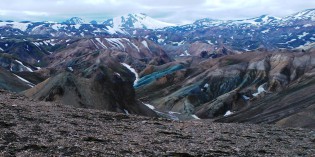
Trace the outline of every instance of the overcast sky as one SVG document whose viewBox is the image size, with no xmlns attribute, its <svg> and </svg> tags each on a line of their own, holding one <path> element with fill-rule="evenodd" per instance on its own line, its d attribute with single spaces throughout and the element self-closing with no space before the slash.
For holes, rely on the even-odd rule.
<svg viewBox="0 0 315 157">
<path fill-rule="evenodd" d="M 189 23 L 201 18 L 228 19 L 240 19 L 261 16 L 259 15 L 267 14 L 280 17 L 286 16 L 296 12 L 311 8 L 315 8 L 315 0 L 1 0 L 0 11 L 0 20 L 14 20 L 19 21 L 23 20 L 42 21 L 63 21 L 71 17 L 77 16 L 89 21 L 93 19 L 100 21 L 105 21 L 106 19 L 130 13 L 145 13 L 154 18 L 170 23 L 183 24 Z"/>
</svg>

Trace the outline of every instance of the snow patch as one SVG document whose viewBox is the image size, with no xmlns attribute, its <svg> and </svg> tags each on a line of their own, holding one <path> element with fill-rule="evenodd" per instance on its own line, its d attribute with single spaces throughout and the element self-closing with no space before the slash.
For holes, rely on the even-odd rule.
<svg viewBox="0 0 315 157">
<path fill-rule="evenodd" d="M 262 93 L 262 92 L 266 92 L 263 86 L 266 84 L 263 84 L 259 86 L 257 92 L 258 93 L 251 94 L 255 97 Z"/>
<path fill-rule="evenodd" d="M 31 42 L 40 50 L 42 49 L 38 46 L 40 46 L 40 43 L 35 42 Z"/>
<path fill-rule="evenodd" d="M 116 34 L 116 29 L 115 29 L 111 27 L 107 26 L 107 32 L 110 34 Z"/>
<path fill-rule="evenodd" d="M 52 23 L 51 28 L 57 31 L 59 31 L 59 29 L 60 29 L 64 27 L 65 27 L 65 25 L 59 24 L 53 24 Z"/>
<path fill-rule="evenodd" d="M 125 47 L 123 43 L 122 44 L 120 40 L 122 39 L 116 38 L 107 38 L 106 40 L 112 45 L 118 48 L 124 49 L 122 50 L 125 51 Z"/>
<path fill-rule="evenodd" d="M 246 96 L 247 95 L 242 95 L 243 99 L 248 100 L 251 98 Z"/>
<path fill-rule="evenodd" d="M 209 86 L 209 84 L 207 82 L 204 86 L 204 88 L 208 88 Z"/>
<path fill-rule="evenodd" d="M 232 113 L 229 109 L 224 115 L 224 117 L 228 116 L 233 114 L 233 111 Z"/>
<path fill-rule="evenodd" d="M 161 43 L 165 41 L 165 39 L 160 39 L 162 38 L 158 39 L 158 42 Z"/>
<path fill-rule="evenodd" d="M 206 40 L 207 43 L 211 45 L 214 45 L 211 40 Z M 220 37 L 219 36 L 219 38 L 220 38 Z"/>
<path fill-rule="evenodd" d="M 303 25 L 303 27 L 311 27 L 313 25 L 311 24 L 307 24 Z"/>
<path fill-rule="evenodd" d="M 31 30 L 34 31 L 39 28 L 43 26 L 44 25 L 40 25 L 35 27 Z"/>
<path fill-rule="evenodd" d="M 100 44 L 104 49 L 108 49 L 106 48 L 108 47 L 101 42 L 100 38 L 95 38 L 98 43 L 100 43 Z"/>
<path fill-rule="evenodd" d="M 175 45 L 180 46 L 184 44 L 185 42 L 186 41 L 183 41 L 179 42 L 172 42 L 172 45 Z"/>
<path fill-rule="evenodd" d="M 123 31 L 123 30 L 118 27 L 114 27 L 114 28 L 109 26 L 105 27 L 107 28 L 107 32 L 110 34 L 122 33 L 123 34 L 129 34 Z"/>
<path fill-rule="evenodd" d="M 292 40 L 285 42 L 288 44 L 297 40 L 298 39 L 290 39 Z"/>
<path fill-rule="evenodd" d="M 155 108 L 154 106 L 149 104 L 143 103 L 145 105 L 151 109 L 152 110 L 156 109 Z"/>
<path fill-rule="evenodd" d="M 128 110 L 124 109 L 124 112 L 127 114 L 125 115 L 129 115 L 129 114 Z"/>
<path fill-rule="evenodd" d="M 134 43 L 130 42 L 131 45 L 136 48 L 138 52 L 140 52 L 140 48 L 139 50 L 138 45 L 137 47 Z"/>
<path fill-rule="evenodd" d="M 192 55 L 188 53 L 188 50 L 185 50 L 184 53 L 183 53 L 180 55 L 181 57 L 186 56 L 190 56 Z"/>
<path fill-rule="evenodd" d="M 31 86 L 29 87 L 34 87 L 35 85 L 27 80 L 15 74 L 12 75 L 14 75 L 19 79 L 24 82 L 28 84 L 27 85 Z"/>
<path fill-rule="evenodd" d="M 24 65 L 21 61 L 16 60 L 14 60 L 28 71 L 31 72 L 32 72 L 34 71 L 30 68 Z"/>
<path fill-rule="evenodd" d="M 75 28 L 78 29 L 81 27 L 81 24 L 78 24 L 74 25 Z"/>
<path fill-rule="evenodd" d="M 150 50 L 148 46 L 148 44 L 144 39 L 141 43 L 148 49 Z"/>
<path fill-rule="evenodd" d="M 74 71 L 72 67 L 67 67 L 69 71 L 70 70 L 72 73 Z"/>
<path fill-rule="evenodd" d="M 301 39 L 310 33 L 305 32 L 304 31 L 302 35 L 298 35 L 298 38 Z"/>
<path fill-rule="evenodd" d="M 101 33 L 103 31 L 99 28 L 98 28 L 92 32 L 96 33 Z"/>
<path fill-rule="evenodd" d="M 170 114 L 180 114 L 182 113 L 171 111 L 167 112 Z"/>
<path fill-rule="evenodd" d="M 95 46 L 97 49 L 100 49 L 98 45 L 95 43 L 93 39 L 91 39 L 91 41 Z"/>
<path fill-rule="evenodd" d="M 193 115 L 191 116 L 195 119 L 201 119 L 195 115 Z"/>
<path fill-rule="evenodd" d="M 24 32 L 25 31 L 26 31 L 28 27 L 31 23 L 27 23 L 13 22 L 0 22 L 0 27 L 4 26 L 8 26 L 15 29 L 18 29 Z"/>
<path fill-rule="evenodd" d="M 262 31 L 262 33 L 267 33 L 271 30 L 269 29 Z"/>
<path fill-rule="evenodd" d="M 139 76 L 135 69 L 133 68 L 129 65 L 125 63 L 121 63 L 121 64 L 131 71 L 131 72 L 135 74 L 136 78 L 135 82 L 134 80 L 134 85 L 136 85 L 138 80 L 139 80 Z"/>
<path fill-rule="evenodd" d="M 133 25 L 133 28 L 143 28 L 154 29 L 163 28 L 169 26 L 176 26 L 173 24 L 168 23 L 160 21 L 159 21 L 148 16 L 143 14 L 130 14 L 122 16 L 113 18 L 112 23 L 114 28 L 122 28 L 126 21 L 131 20 Z"/>
</svg>

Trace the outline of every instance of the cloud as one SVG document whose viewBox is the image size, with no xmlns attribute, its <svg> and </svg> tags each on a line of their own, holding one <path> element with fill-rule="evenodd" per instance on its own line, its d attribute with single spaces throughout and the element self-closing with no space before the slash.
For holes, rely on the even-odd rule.
<svg viewBox="0 0 315 157">
<path fill-rule="evenodd" d="M 48 16 L 49 14 L 45 12 L 41 12 L 31 11 L 23 11 L 22 13 L 29 16 Z"/>
<path fill-rule="evenodd" d="M 168 22 L 180 24 L 189 23 L 201 18 L 228 19 L 238 19 L 254 17 L 266 14 L 282 17 L 303 10 L 310 8 L 315 8 L 315 1 L 305 0 L 295 1 L 297 0 L 157 0 L 91 0 L 22 0 L 1 0 L 2 4 L 7 4 L 0 6 L 0 19 L 3 20 L 11 19 L 16 20 L 35 20 L 40 21 L 53 20 L 62 21 L 74 16 L 78 16 L 84 18 L 88 21 L 94 19 L 100 21 L 105 21 L 106 19 L 130 13 L 145 13 L 152 17 Z"/>
</svg>

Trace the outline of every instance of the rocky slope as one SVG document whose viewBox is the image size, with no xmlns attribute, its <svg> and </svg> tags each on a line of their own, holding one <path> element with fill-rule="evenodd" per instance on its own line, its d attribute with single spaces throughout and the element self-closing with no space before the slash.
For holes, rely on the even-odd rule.
<svg viewBox="0 0 315 157">
<path fill-rule="evenodd" d="M 0 89 L 3 89 L 8 90 L 14 92 L 20 92 L 30 88 L 33 86 L 34 86 L 34 84 L 11 72 L 6 70 L 1 67 L 0 68 Z"/>
<path fill-rule="evenodd" d="M 31 39 L 27 40 L 13 39 L 5 39 L 0 42 L 0 46 L 2 50 L 0 54 L 0 66 L 10 71 L 17 72 L 27 71 L 32 72 L 48 66 L 51 67 L 52 62 L 59 64 L 61 60 L 60 56 L 67 60 L 71 60 L 74 56 L 78 58 L 83 56 L 92 54 L 97 55 L 101 54 L 100 56 L 109 55 L 109 54 L 116 58 L 122 62 L 127 62 L 127 64 L 135 62 L 135 66 L 142 70 L 147 63 L 159 65 L 171 61 L 171 59 L 161 47 L 153 42 L 144 38 L 87 38 L 79 39 L 67 38 L 65 39 Z M 106 52 L 102 55 L 101 53 Z"/>
<path fill-rule="evenodd" d="M 315 128 L 315 105 L 314 92 L 315 79 L 313 78 L 313 74 L 308 73 L 308 74 L 299 79 L 297 82 L 295 82 L 286 89 L 278 93 L 270 94 L 258 100 L 250 102 L 249 105 L 240 111 L 235 113 L 231 115 L 217 120 L 221 122 L 240 122 L 263 123 L 275 123 L 280 126 L 300 127 L 304 127 Z"/>
<path fill-rule="evenodd" d="M 98 109 L 130 114 L 137 114 L 149 116 L 156 116 L 156 113 L 140 102 L 135 99 L 135 93 L 133 87 L 134 80 L 138 77 L 134 73 L 145 68 L 146 65 L 160 65 L 171 61 L 165 51 L 151 41 L 141 38 L 86 38 L 82 39 L 56 39 L 34 40 L 27 41 L 21 40 L 5 40 L 11 42 L 4 51 L 7 52 L 0 55 L 0 64 L 4 69 L 0 69 L 5 72 L 0 74 L 1 84 L 0 88 L 16 92 L 20 92 L 27 89 L 24 94 L 36 100 L 49 101 L 57 101 L 66 105 L 78 107 Z M 18 47 L 15 45 L 23 45 Z"/>
<path fill-rule="evenodd" d="M 206 121 L 189 121 L 183 122 L 152 118 L 134 116 L 122 114 L 112 113 L 96 110 L 80 109 L 66 106 L 56 103 L 34 101 L 18 95 L 8 93 L 4 91 L 0 91 L 0 127 L 0 155 L 3 156 L 311 156 L 315 154 L 315 132 L 307 129 L 287 128 L 279 128 L 275 126 L 265 125 L 239 124 L 223 124 Z"/>
<path fill-rule="evenodd" d="M 132 113 L 155 116 L 154 112 L 148 109 L 143 103 L 155 106 L 157 114 L 173 119 L 212 118 L 220 118 L 226 113 L 242 111 L 256 103 L 262 95 L 259 91 L 264 91 L 277 93 L 285 90 L 305 75 L 312 74 L 314 63 L 313 59 L 314 49 L 299 51 L 270 52 L 263 49 L 236 55 L 239 52 L 222 47 L 217 49 L 201 42 L 196 42 L 189 47 L 190 55 L 185 54 L 181 57 L 175 57 L 175 61 L 168 55 L 166 51 L 174 57 L 176 53 L 172 54 L 170 49 L 165 50 L 153 42 L 143 38 L 98 38 L 33 40 L 29 41 L 19 40 L 12 40 L 0 57 L 2 65 L 7 71 L 2 74 L 1 78 L 16 80 L 22 87 L 16 88 L 16 83 L 2 84 L 1 88 L 18 92 L 29 88 L 50 77 L 50 79 L 28 92 L 28 96 L 40 100 L 59 101 L 71 106 L 99 109 L 104 109 L 124 113 Z M 290 116 L 294 117 L 299 116 L 302 122 L 294 126 L 309 127 L 314 128 L 312 121 L 315 117 L 312 113 L 303 115 L 311 106 L 312 100 L 303 106 L 295 107 L 289 104 L 281 105 L 280 109 L 260 108 L 258 112 L 272 112 L 255 120 L 239 120 L 257 123 L 274 123 L 285 126 L 293 126 L 287 122 L 281 121 Z M 97 94 L 92 94 L 96 85 L 104 88 L 98 90 Z M 104 80 L 105 84 L 99 82 L 93 83 L 93 80 Z M 134 94 L 132 84 L 136 90 L 136 100 Z M 290 109 L 283 111 L 279 110 L 287 107 Z M 18 77 L 9 73 L 17 73 Z M 76 88 L 76 92 L 69 92 Z M 13 46 L 22 44 L 16 48 Z M 84 93 L 82 88 L 87 89 Z M 116 89 L 120 92 L 115 94 Z M 28 49 L 30 53 L 25 53 Z M 40 64 L 42 68 L 37 67 Z M 229 121 L 238 121 L 234 119 Z M 96 102 L 89 101 L 91 99 Z M 250 109 L 250 113 L 254 112 Z"/>
<path fill-rule="evenodd" d="M 34 99 L 44 101 L 59 102 L 63 104 L 80 108 L 87 108 L 103 110 L 123 113 L 128 114 L 135 114 L 149 116 L 156 116 L 156 114 L 145 105 L 135 100 L 134 90 L 132 87 L 133 83 L 130 79 L 126 78 L 126 74 L 121 73 L 120 76 L 116 73 L 111 72 L 112 69 L 105 67 L 101 67 L 95 71 L 92 76 L 88 77 L 79 77 L 71 73 L 61 73 L 56 76 L 50 78 L 32 88 L 28 90 L 23 92 L 23 94 Z"/>
<path fill-rule="evenodd" d="M 103 62 L 106 58 L 111 57 L 122 63 L 133 64 L 132 66 L 138 69 L 143 69 L 147 64 L 160 65 L 171 61 L 172 60 L 166 53 L 163 49 L 151 41 L 141 38 L 93 38 L 89 39 L 83 39 L 75 40 L 62 50 L 58 51 L 53 54 L 46 57 L 43 61 L 49 64 L 48 67 L 71 67 L 75 70 L 77 68 L 87 68 L 91 64 L 99 64 Z M 87 65 L 79 65 L 81 64 L 89 64 Z"/>
<path fill-rule="evenodd" d="M 200 118 L 216 118 L 232 112 L 235 113 L 234 121 L 260 123 L 275 123 L 285 126 L 301 126 L 314 128 L 315 112 L 308 112 L 312 107 L 315 100 L 311 93 L 305 95 L 307 91 L 312 91 L 313 83 L 312 77 L 314 73 L 314 48 L 306 52 L 253 52 L 235 55 L 229 55 L 221 58 L 204 60 L 200 58 L 190 57 L 173 62 L 160 66 L 149 66 L 141 73 L 141 77 L 136 86 L 137 97 L 141 100 L 154 106 L 158 109 L 163 110 L 170 111 L 192 116 L 196 115 Z M 301 120 L 298 124 L 279 122 L 290 115 L 293 116 L 300 116 Z M 305 112 L 310 114 L 300 114 Z"/>
</svg>

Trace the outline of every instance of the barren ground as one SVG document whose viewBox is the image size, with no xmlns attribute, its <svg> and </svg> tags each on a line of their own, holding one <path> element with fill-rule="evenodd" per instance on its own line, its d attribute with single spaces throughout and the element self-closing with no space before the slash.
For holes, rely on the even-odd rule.
<svg viewBox="0 0 315 157">
<path fill-rule="evenodd" d="M 66 107 L 60 104 L 54 103 L 32 101 L 24 97 L 2 91 L 0 91 L 0 156 L 313 156 L 315 153 L 315 130 L 295 128 L 282 128 L 270 125 L 266 125 L 215 123 L 206 120 L 186 121 L 185 122 L 120 114 L 103 111 Z"/>
</svg>

